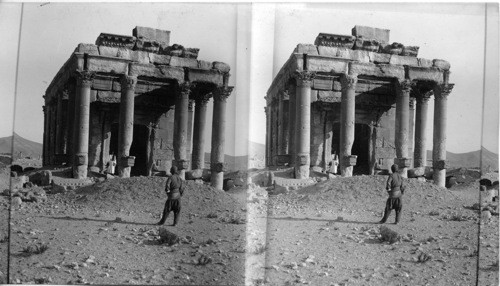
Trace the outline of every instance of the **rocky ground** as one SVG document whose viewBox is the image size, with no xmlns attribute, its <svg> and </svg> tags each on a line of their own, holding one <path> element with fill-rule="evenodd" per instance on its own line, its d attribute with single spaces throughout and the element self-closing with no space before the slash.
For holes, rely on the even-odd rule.
<svg viewBox="0 0 500 286">
<path fill-rule="evenodd" d="M 8 249 L 8 222 L 9 208 L 8 197 L 0 196 L 0 284 L 7 283 L 7 271 Z M 0 168 L 0 192 L 9 189 L 9 170 L 6 168 Z"/>
<path fill-rule="evenodd" d="M 265 171 L 249 172 L 253 182 L 246 187 L 236 187 L 227 192 L 219 192 L 207 185 L 189 182 L 182 204 L 181 224 L 172 228 L 172 213 L 164 228 L 180 237 L 179 243 L 170 246 L 160 241 L 160 227 L 156 225 L 166 198 L 163 192 L 165 177 L 137 177 L 126 179 L 111 179 L 89 186 L 53 195 L 46 186 L 47 199 L 34 202 L 24 202 L 13 210 L 11 224 L 11 283 L 92 284 L 226 285 L 473 285 L 476 275 L 478 215 L 473 206 L 478 200 L 478 181 L 475 177 L 449 189 L 441 189 L 428 182 L 409 180 L 404 199 L 402 223 L 393 225 L 394 213 L 385 226 L 396 233 L 392 244 L 381 240 L 381 225 L 375 223 L 381 218 L 386 198 L 384 187 L 386 176 L 358 176 L 324 181 L 312 186 L 285 193 L 275 194 L 272 187 L 265 187 L 270 177 Z M 498 285 L 498 215 L 493 215 L 481 224 L 480 253 L 480 285 Z M 491 179 L 498 180 L 497 173 L 489 175 Z M 7 197 L 0 196 L 5 203 Z M 3 252 L 6 244 L 1 243 Z"/>
</svg>

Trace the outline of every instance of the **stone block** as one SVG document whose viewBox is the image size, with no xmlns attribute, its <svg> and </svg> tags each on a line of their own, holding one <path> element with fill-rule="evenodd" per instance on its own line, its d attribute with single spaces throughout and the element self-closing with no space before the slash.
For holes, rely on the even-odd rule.
<svg viewBox="0 0 500 286">
<path fill-rule="evenodd" d="M 419 47 L 417 46 L 404 46 L 403 50 L 401 54 L 401 55 L 406 56 L 417 57 L 419 49 Z"/>
<path fill-rule="evenodd" d="M 344 161 L 345 165 L 350 166 L 356 166 L 357 160 L 357 155 L 349 155 L 344 157 Z"/>
<path fill-rule="evenodd" d="M 414 178 L 423 177 L 425 174 L 425 167 L 416 167 L 418 168 L 409 169 L 408 172 L 408 178 Z"/>
<path fill-rule="evenodd" d="M 390 63 L 391 55 L 392 54 L 376 53 L 370 53 L 370 62 L 372 62 L 376 64 L 388 64 Z"/>
<path fill-rule="evenodd" d="M 417 58 L 418 65 L 419 67 L 423 67 L 428 68 L 433 66 L 433 61 L 431 60 L 426 59 L 422 58 Z"/>
<path fill-rule="evenodd" d="M 349 66 L 350 67 L 349 71 L 356 74 L 360 74 L 372 76 L 390 78 L 396 78 L 403 79 L 405 76 L 405 71 L 403 66 L 398 66 L 387 64 L 377 64 L 356 62 L 352 62 Z"/>
<path fill-rule="evenodd" d="M 128 74 L 128 62 L 121 60 L 114 60 L 110 58 L 93 56 L 89 57 L 87 62 L 89 71 L 109 73 L 120 74 Z"/>
<path fill-rule="evenodd" d="M 112 57 L 116 57 L 118 56 L 119 48 L 106 46 L 100 46 L 98 47 L 99 51 L 99 55 L 103 56 Z M 120 48 L 120 49 L 124 49 L 122 48 Z"/>
<path fill-rule="evenodd" d="M 184 69 L 180 67 L 175 67 L 160 65 L 158 67 L 161 75 L 161 78 L 165 78 L 174 79 L 181 83 L 184 81 Z"/>
<path fill-rule="evenodd" d="M 170 62 L 171 56 L 166 55 L 162 55 L 153 53 L 149 53 L 149 62 L 155 64 L 166 65 L 170 64 Z"/>
<path fill-rule="evenodd" d="M 411 165 L 411 158 L 394 158 L 394 163 L 397 165 L 401 168 L 409 168 Z"/>
<path fill-rule="evenodd" d="M 161 72 L 161 68 L 156 66 L 152 64 L 135 64 L 135 63 L 130 65 L 130 73 L 132 74 L 155 78 L 165 78 L 164 74 Z"/>
<path fill-rule="evenodd" d="M 372 39 L 367 39 L 359 37 L 358 37 L 355 42 L 353 50 L 362 50 L 366 51 L 377 52 L 379 51 L 380 43 L 379 41 Z"/>
<path fill-rule="evenodd" d="M 92 87 L 93 89 L 102 90 L 111 90 L 112 88 L 112 80 L 110 79 L 95 78 L 92 83 Z"/>
<path fill-rule="evenodd" d="M 197 68 L 198 68 L 198 61 L 195 59 L 178 57 L 176 56 L 172 56 L 170 60 L 170 66 L 182 67 Z"/>
<path fill-rule="evenodd" d="M 121 47 L 131 49 L 134 47 L 136 38 L 135 37 L 120 35 L 105 33 L 101 33 L 97 39 L 96 40 L 96 45 L 100 46 Z"/>
<path fill-rule="evenodd" d="M 137 39 L 134 46 L 133 50 L 138 51 L 142 51 L 154 53 L 158 53 L 160 48 L 160 44 L 158 42 L 154 41 L 145 40 L 141 39 Z"/>
<path fill-rule="evenodd" d="M 90 101 L 91 103 L 96 101 L 97 100 L 98 90 L 92 89 L 90 92 Z"/>
<path fill-rule="evenodd" d="M 208 70 L 212 69 L 212 63 L 208 61 L 198 60 L 198 67 L 199 69 Z"/>
<path fill-rule="evenodd" d="M 394 65 L 403 65 L 414 66 L 418 66 L 418 61 L 416 57 L 401 56 L 397 55 L 392 55 L 390 59 L 390 60 L 389 64 Z"/>
<path fill-rule="evenodd" d="M 29 181 L 36 185 L 41 186 L 46 186 L 51 184 L 52 180 L 52 175 L 51 171 L 47 170 L 43 170 L 41 171 L 40 171 L 30 174 L 29 179 Z"/>
<path fill-rule="evenodd" d="M 317 90 L 332 90 L 333 86 L 333 78 L 329 77 L 317 77 L 313 79 L 313 88 Z"/>
<path fill-rule="evenodd" d="M 214 172 L 222 172 L 226 171 L 227 168 L 226 167 L 224 163 L 220 162 L 214 162 L 216 163 L 211 163 L 211 171 Z"/>
<path fill-rule="evenodd" d="M 350 59 L 356 61 L 362 62 L 366 62 L 366 63 L 370 62 L 370 54 L 372 54 L 373 53 L 365 50 L 349 50 L 350 55 Z"/>
<path fill-rule="evenodd" d="M 216 70 L 208 70 L 194 69 L 190 69 L 188 70 L 187 71 L 187 77 L 189 81 L 194 82 L 200 82 L 211 83 L 217 86 L 221 86 L 223 83 L 223 75 L 219 72 Z"/>
<path fill-rule="evenodd" d="M 160 42 L 164 44 L 169 45 L 170 39 L 170 31 L 151 28 L 147 27 L 137 26 L 133 29 L 133 36 L 137 37 L 139 39 L 154 41 Z"/>
<path fill-rule="evenodd" d="M 451 66 L 450 67 L 450 63 L 444 60 L 438 59 L 434 59 L 433 62 L 433 67 L 435 67 L 441 70 L 449 70 Z"/>
<path fill-rule="evenodd" d="M 430 68 L 413 67 L 409 67 L 408 71 L 408 75 L 410 80 L 417 80 L 432 81 L 438 83 L 442 83 L 443 81 L 443 71 L 439 70 L 439 69 L 434 67 Z"/>
<path fill-rule="evenodd" d="M 297 155 L 297 159 L 296 157 L 297 163 L 298 161 L 300 165 L 308 165 L 309 163 L 309 156 L 305 155 L 299 155 L 301 154 Z"/>
<path fill-rule="evenodd" d="M 366 26 L 362 26 L 356 25 L 356 26 L 352 28 L 352 35 L 356 37 L 362 37 L 368 39 L 374 39 L 380 41 L 378 42 L 388 43 L 390 38 L 390 30 L 386 29 L 375 28 Z"/>
<path fill-rule="evenodd" d="M 318 101 L 327 102 L 341 102 L 341 92 L 331 91 L 325 91 L 322 90 L 318 91 Z"/>
<path fill-rule="evenodd" d="M 80 43 L 75 50 L 75 52 L 82 53 L 84 53 L 94 55 L 99 55 L 99 53 L 98 46 L 96 45 L 90 44 Z"/>
<path fill-rule="evenodd" d="M 150 64 L 149 53 L 145 51 L 133 50 L 131 50 L 130 53 L 130 57 L 129 59 L 135 62 L 141 63 L 144 64 Z"/>
<path fill-rule="evenodd" d="M 320 57 L 308 56 L 307 59 L 307 70 L 312 71 L 326 72 L 339 73 L 346 73 L 349 60 L 345 59 L 332 58 L 324 57 Z"/>
<path fill-rule="evenodd" d="M 12 209 L 17 209 L 21 207 L 23 203 L 21 198 L 19 197 L 14 197 L 12 198 L 11 199 L 11 205 Z"/>
<path fill-rule="evenodd" d="M 307 44 L 298 44 L 295 49 L 294 52 L 295 53 L 305 54 L 312 55 L 318 55 L 318 50 L 316 46 L 317 45 Z"/>
<path fill-rule="evenodd" d="M 334 57 L 338 57 L 337 53 L 340 48 L 339 47 L 323 46 L 319 46 L 317 47 L 318 51 L 318 54 L 322 56 Z"/>
<path fill-rule="evenodd" d="M 197 48 L 186 48 L 182 50 L 182 52 L 181 56 L 185 58 L 197 59 L 199 51 L 199 49 Z"/>
<path fill-rule="evenodd" d="M 230 66 L 227 64 L 222 62 L 218 62 L 216 61 L 212 63 L 214 69 L 218 70 L 224 73 L 226 73 L 230 71 Z"/>
<path fill-rule="evenodd" d="M 121 94 L 120 92 L 104 91 L 97 91 L 96 100 L 96 101 L 103 102 L 114 103 L 118 103 L 120 102 Z"/>
<path fill-rule="evenodd" d="M 186 171 L 185 178 L 186 176 L 186 180 L 191 180 L 202 179 L 203 173 L 203 169 L 196 169 L 194 170 Z"/>
<path fill-rule="evenodd" d="M 341 91 L 342 89 L 342 87 L 340 81 L 337 81 L 337 80 L 333 82 L 333 86 L 332 90 L 335 91 Z"/>
<path fill-rule="evenodd" d="M 334 34 L 320 33 L 315 40 L 314 44 L 319 47 L 321 46 L 336 47 L 344 47 L 350 49 L 353 47 L 355 39 L 356 38 L 350 35 L 342 35 Z"/>
<path fill-rule="evenodd" d="M 435 160 L 437 161 L 433 161 L 433 168 L 439 170 L 447 169 L 448 168 L 448 164 L 447 164 L 446 160 Z"/>
</svg>

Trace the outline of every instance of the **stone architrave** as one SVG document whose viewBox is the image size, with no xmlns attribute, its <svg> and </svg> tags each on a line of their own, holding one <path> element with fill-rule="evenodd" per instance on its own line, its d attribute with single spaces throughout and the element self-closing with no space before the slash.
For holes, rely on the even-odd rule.
<svg viewBox="0 0 500 286">
<path fill-rule="evenodd" d="M 77 74 L 77 95 L 75 99 L 75 123 L 76 127 L 74 130 L 75 137 L 74 144 L 74 154 L 73 177 L 78 179 L 87 178 L 88 161 L 89 137 L 89 127 L 90 105 L 90 98 L 91 88 L 95 73 L 87 71 L 79 71 Z"/>
<path fill-rule="evenodd" d="M 309 178 L 310 160 L 310 140 L 311 100 L 311 89 L 313 80 L 316 74 L 315 72 L 305 71 L 296 71 L 294 75 L 296 79 L 296 103 L 295 101 L 296 109 L 296 133 L 295 148 L 296 152 L 295 165 L 295 178 L 300 179 Z"/>
<path fill-rule="evenodd" d="M 354 141 L 355 129 L 355 91 L 357 83 L 357 74 L 346 74 L 341 77 L 341 89 L 342 87 L 341 106 L 340 131 L 340 169 L 342 177 L 351 177 L 353 174 L 353 167 L 356 163 L 356 158 L 351 154 Z"/>
<path fill-rule="evenodd" d="M 414 159 L 414 168 L 423 167 L 427 166 L 427 153 L 426 149 L 427 137 L 426 135 L 427 123 L 428 103 L 430 98 L 430 92 L 425 93 L 420 93 L 416 98 L 415 138 Z"/>
<path fill-rule="evenodd" d="M 190 82 L 186 82 L 180 85 L 180 89 L 177 95 L 175 107 L 175 114 L 174 123 L 175 127 L 174 132 L 174 140 L 173 144 L 174 150 L 174 163 L 178 168 L 180 177 L 184 179 L 185 175 L 187 161 L 188 127 L 189 100 L 189 96 L 191 92 L 192 85 Z"/>
<path fill-rule="evenodd" d="M 446 132 L 447 110 L 447 98 L 454 86 L 454 84 L 448 84 L 439 84 L 434 87 L 434 95 L 435 99 L 434 108 L 434 118 L 433 141 L 433 179 L 435 184 L 441 187 L 445 187 L 446 175 Z"/>
<path fill-rule="evenodd" d="M 218 190 L 223 190 L 224 163 L 225 149 L 225 136 L 226 114 L 226 107 L 227 99 L 230 95 L 234 87 L 223 86 L 221 87 L 217 87 L 213 93 L 214 104 L 213 111 L 211 153 L 211 185 Z"/>
<path fill-rule="evenodd" d="M 408 169 L 411 165 L 407 164 L 410 162 L 408 149 L 409 147 L 409 127 L 410 105 L 410 94 L 412 87 L 412 82 L 409 80 L 404 80 L 397 83 L 396 93 L 396 123 L 395 134 L 396 156 L 395 163 L 399 165 L 399 169 L 402 177 L 406 178 Z"/>
<path fill-rule="evenodd" d="M 137 76 L 124 75 L 122 78 L 122 84 L 119 119 L 118 144 L 118 158 L 119 158 L 117 167 L 118 175 L 123 178 L 130 177 L 131 167 L 130 153 L 130 149 L 132 145 L 134 124 L 134 103 L 135 89 L 137 81 Z"/>
<path fill-rule="evenodd" d="M 193 170 L 200 169 L 204 169 L 205 163 L 205 143 L 204 139 L 205 135 L 206 121 L 207 105 L 210 98 L 210 94 L 205 94 L 198 96 L 195 100 L 194 122 L 193 137 L 192 167 Z"/>
</svg>

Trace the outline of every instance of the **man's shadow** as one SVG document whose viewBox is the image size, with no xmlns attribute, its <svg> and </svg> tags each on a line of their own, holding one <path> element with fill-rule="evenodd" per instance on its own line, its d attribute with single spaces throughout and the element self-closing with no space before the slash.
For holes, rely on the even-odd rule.
<svg viewBox="0 0 500 286">
<path fill-rule="evenodd" d="M 325 219 L 313 218 L 307 218 L 309 217 L 301 218 L 296 218 L 289 216 L 287 217 L 268 217 L 268 219 L 278 220 L 291 221 L 308 221 L 325 222 L 329 224 L 340 223 L 364 224 L 378 224 L 378 221 L 368 222 L 361 221 L 345 220 L 344 219 L 340 220 Z"/>
<path fill-rule="evenodd" d="M 67 216 L 63 217 L 59 217 L 41 216 L 42 217 L 52 219 L 60 220 L 79 221 L 88 221 L 99 222 L 103 222 L 110 226 L 113 224 L 121 224 L 142 225 L 158 225 L 155 223 L 149 223 L 131 222 L 123 220 L 102 220 L 90 218 L 82 217 L 84 218 L 76 218 Z"/>
</svg>

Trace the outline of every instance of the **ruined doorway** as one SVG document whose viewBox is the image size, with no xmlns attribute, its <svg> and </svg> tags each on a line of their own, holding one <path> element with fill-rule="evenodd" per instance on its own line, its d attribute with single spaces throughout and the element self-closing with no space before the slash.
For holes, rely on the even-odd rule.
<svg viewBox="0 0 500 286">
<path fill-rule="evenodd" d="M 352 154 L 357 156 L 357 161 L 356 165 L 353 170 L 353 174 L 357 175 L 364 174 L 369 174 L 369 168 L 370 156 L 369 152 L 370 148 L 369 149 L 370 139 L 370 127 L 366 124 L 355 124 L 355 132 L 354 141 L 352 149 Z"/>
<path fill-rule="evenodd" d="M 133 135 L 133 139 L 132 144 L 130 150 L 130 156 L 135 156 L 135 163 L 131 170 L 131 176 L 148 176 L 147 168 L 148 154 L 147 155 L 148 139 L 148 128 L 144 125 L 134 125 Z"/>
</svg>

